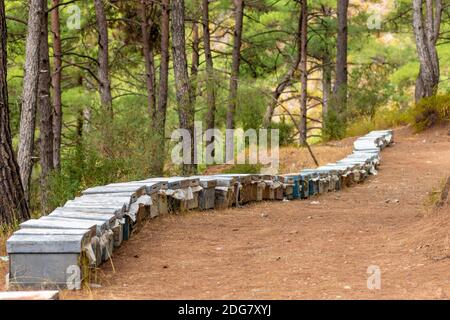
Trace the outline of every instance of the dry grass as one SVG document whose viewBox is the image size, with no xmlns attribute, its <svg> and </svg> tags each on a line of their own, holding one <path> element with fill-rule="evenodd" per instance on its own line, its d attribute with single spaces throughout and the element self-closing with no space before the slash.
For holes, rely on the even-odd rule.
<svg viewBox="0 0 450 320">
<path fill-rule="evenodd" d="M 281 147 L 279 151 L 280 174 L 293 173 L 298 172 L 303 169 L 311 168 L 315 168 L 316 166 L 307 148 L 291 146 L 289 147 Z M 353 138 L 349 138 L 342 141 L 336 142 L 332 142 L 325 144 L 311 146 L 313 153 L 317 159 L 320 166 L 337 161 L 344 158 L 352 152 L 352 146 Z M 229 169 L 232 166 L 223 164 L 208 167 L 203 174 L 210 175 L 223 173 Z"/>
<path fill-rule="evenodd" d="M 3 230 L 3 232 L 0 228 L 0 257 L 6 256 L 6 242 L 13 232 L 13 230 L 11 229 Z M 0 291 L 5 290 L 5 277 L 8 272 L 8 262 L 7 262 L 0 260 Z"/>
<path fill-rule="evenodd" d="M 425 199 L 424 204 L 424 205 L 429 208 L 433 210 L 440 207 L 445 206 L 448 201 L 448 197 L 450 185 L 450 176 L 448 176 L 440 181 L 439 185 L 433 188 L 431 192 L 430 191 Z"/>
<path fill-rule="evenodd" d="M 297 172 L 303 169 L 316 167 L 316 166 L 311 156 L 306 148 L 287 147 L 280 149 L 280 173 L 292 173 Z M 328 163 L 335 162 L 345 157 L 353 151 L 351 145 L 347 146 L 343 145 L 341 147 L 324 145 L 320 145 L 318 146 L 312 146 L 312 151 L 320 165 L 325 165 Z"/>
</svg>

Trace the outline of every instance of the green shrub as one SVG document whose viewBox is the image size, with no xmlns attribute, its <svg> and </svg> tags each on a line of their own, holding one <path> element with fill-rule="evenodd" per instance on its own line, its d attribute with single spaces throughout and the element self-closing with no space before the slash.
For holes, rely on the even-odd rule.
<svg viewBox="0 0 450 320">
<path fill-rule="evenodd" d="M 378 110 L 377 110 L 373 117 L 367 116 L 360 117 L 348 124 L 346 132 L 346 136 L 354 137 L 355 136 L 360 136 L 374 130 L 380 130 L 393 128 L 402 125 L 409 123 L 409 117 L 408 112 L 399 108 L 383 108 Z"/>
<path fill-rule="evenodd" d="M 223 171 L 223 173 L 228 174 L 259 174 L 262 168 L 260 164 L 236 164 L 227 169 Z"/>
<path fill-rule="evenodd" d="M 288 146 L 293 144 L 295 139 L 294 140 L 295 135 L 294 134 L 295 128 L 294 124 L 286 122 L 284 118 L 283 119 L 282 117 L 281 122 L 271 124 L 270 129 L 278 129 L 279 131 L 279 140 L 280 146 Z"/>
<path fill-rule="evenodd" d="M 344 138 L 346 133 L 346 124 L 343 116 L 334 110 L 330 110 L 324 118 L 324 127 L 322 135 L 324 141 L 334 140 L 338 140 Z"/>
<path fill-rule="evenodd" d="M 450 93 L 445 95 L 433 96 L 432 97 L 424 98 L 411 109 L 411 115 L 410 120 L 412 125 L 416 131 L 422 131 L 440 122 L 449 121 L 450 119 Z"/>
</svg>

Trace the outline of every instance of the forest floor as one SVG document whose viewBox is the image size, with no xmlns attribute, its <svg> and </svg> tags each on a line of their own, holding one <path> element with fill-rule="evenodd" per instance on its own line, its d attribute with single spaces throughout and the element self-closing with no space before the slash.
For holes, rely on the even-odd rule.
<svg viewBox="0 0 450 320">
<path fill-rule="evenodd" d="M 401 128 L 395 131 L 395 145 L 384 150 L 381 168 L 378 175 L 361 184 L 338 193 L 329 193 L 305 201 L 271 202 L 256 203 L 242 208 L 219 211 L 198 212 L 160 217 L 146 224 L 142 231 L 116 251 L 112 263 L 105 264 L 101 269 L 102 287 L 76 292 L 63 292 L 61 297 L 69 299 L 392 299 L 450 299 L 450 204 L 438 209 L 430 204 L 445 178 L 450 175 L 450 126 L 446 125 L 420 134 L 413 134 L 410 128 Z M 368 290 L 368 266 L 379 266 L 382 287 L 378 290 Z M 0 272 L 5 272 L 6 266 L 0 262 Z M 348 147 L 352 139 L 341 142 Z"/>
</svg>

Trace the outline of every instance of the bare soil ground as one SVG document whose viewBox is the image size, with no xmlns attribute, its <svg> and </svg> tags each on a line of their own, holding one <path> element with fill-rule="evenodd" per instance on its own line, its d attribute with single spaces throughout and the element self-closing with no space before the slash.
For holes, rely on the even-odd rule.
<svg viewBox="0 0 450 320">
<path fill-rule="evenodd" d="M 396 130 L 396 144 L 384 151 L 382 165 L 378 175 L 361 184 L 338 193 L 330 193 L 306 201 L 272 202 L 253 204 L 243 208 L 221 211 L 193 212 L 176 216 L 160 217 L 146 224 L 142 231 L 116 251 L 112 265 L 106 263 L 101 269 L 103 281 L 102 287 L 78 292 L 63 292 L 62 297 L 70 299 L 382 299 L 448 299 L 450 295 L 450 208 L 448 204 L 437 210 L 431 208 L 429 203 L 430 195 L 450 173 L 450 126 L 445 126 L 416 135 L 407 128 Z M 381 290 L 367 289 L 367 268 L 372 265 L 379 266 L 381 273 Z"/>
</svg>

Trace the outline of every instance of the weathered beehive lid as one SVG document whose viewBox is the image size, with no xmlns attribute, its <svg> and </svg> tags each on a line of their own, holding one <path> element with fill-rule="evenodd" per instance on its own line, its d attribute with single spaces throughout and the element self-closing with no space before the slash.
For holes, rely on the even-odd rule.
<svg viewBox="0 0 450 320">
<path fill-rule="evenodd" d="M 107 185 L 108 186 L 124 186 L 137 187 L 141 186 L 145 187 L 147 194 L 153 194 L 157 192 L 162 189 L 163 189 L 163 184 L 162 182 L 152 181 L 147 181 L 143 180 L 141 181 L 135 181 L 120 183 L 115 183 Z M 166 184 L 166 189 L 167 187 L 167 182 Z"/>
<path fill-rule="evenodd" d="M 120 196 L 120 197 L 115 195 L 111 196 L 103 194 L 101 195 L 84 195 L 80 197 L 77 197 L 72 200 L 70 200 L 66 203 L 81 205 L 104 204 L 120 206 L 125 205 L 127 209 L 133 201 L 133 199 L 127 196 Z"/>
<path fill-rule="evenodd" d="M 14 232 L 14 235 L 85 235 L 90 238 L 95 236 L 96 234 L 95 230 L 83 229 L 54 229 L 32 228 L 24 228 L 18 230 Z"/>
<path fill-rule="evenodd" d="M 304 172 L 309 172 L 311 173 L 313 178 L 316 177 L 324 178 L 328 177 L 331 173 L 330 170 L 325 170 L 318 168 L 314 168 L 316 169 L 305 169 Z"/>
<path fill-rule="evenodd" d="M 193 176 L 189 178 L 194 178 L 199 179 L 199 185 L 203 188 L 212 188 L 216 187 L 217 183 L 217 179 L 212 177 L 202 176 Z"/>
<path fill-rule="evenodd" d="M 364 164 L 368 164 L 372 163 L 372 160 L 365 158 L 351 158 L 347 157 L 338 161 L 344 162 L 355 163 Z"/>
<path fill-rule="evenodd" d="M 330 169 L 336 171 L 338 175 L 343 175 L 350 171 L 351 166 L 334 164 L 328 164 L 324 166 L 322 166 L 319 168 L 326 169 Z"/>
<path fill-rule="evenodd" d="M 64 218 L 76 219 L 85 220 L 91 220 L 104 221 L 108 223 L 109 227 L 113 227 L 117 218 L 115 215 L 111 214 L 107 214 L 89 213 L 85 212 L 75 211 L 59 210 L 58 208 L 48 215 L 49 217 Z"/>
<path fill-rule="evenodd" d="M 98 223 L 102 224 L 105 222 L 100 222 L 85 220 L 65 221 L 61 219 L 45 219 L 39 218 L 41 219 L 31 219 L 20 224 L 21 229 L 29 228 L 36 229 L 40 228 L 41 229 L 85 229 L 96 232 L 99 235 L 103 234 L 104 228 L 98 227 Z"/>
<path fill-rule="evenodd" d="M 216 179 L 217 188 L 218 187 L 229 187 L 234 186 L 237 182 L 238 184 L 238 179 L 235 177 L 226 177 L 216 175 L 212 176 L 207 176 Z"/>
<path fill-rule="evenodd" d="M 354 153 L 346 157 L 349 159 L 365 159 L 371 161 L 379 160 L 379 156 L 377 154 L 371 153 Z"/>
<path fill-rule="evenodd" d="M 361 165 L 370 164 L 371 164 L 371 161 L 366 159 L 359 159 L 345 158 L 338 161 L 336 162 L 339 163 L 353 163 Z"/>
<path fill-rule="evenodd" d="M 376 139 L 359 139 L 354 142 L 354 150 L 361 150 L 376 149 L 380 150 L 380 146 Z"/>
<path fill-rule="evenodd" d="M 102 233 L 109 229 L 110 229 L 110 225 L 109 221 L 99 220 L 88 220 L 84 219 L 84 220 L 80 219 L 70 218 L 59 217 L 51 216 L 43 216 L 38 219 L 41 221 L 46 221 L 44 222 L 51 221 L 61 221 L 65 222 L 70 223 L 84 222 L 95 223 L 97 227 L 97 232 L 100 232 L 100 234 L 104 234 Z"/>
<path fill-rule="evenodd" d="M 386 140 L 388 144 L 392 143 L 394 138 L 394 134 L 393 130 L 379 130 L 377 131 L 373 131 L 366 135 L 367 136 L 372 136 L 381 137 L 385 139 Z"/>
<path fill-rule="evenodd" d="M 125 208 L 123 206 L 119 209 L 111 208 L 95 208 L 87 207 L 86 208 L 80 207 L 61 207 L 55 208 L 60 211 L 75 212 L 80 212 L 98 214 L 112 214 L 119 218 L 123 217 L 123 216 L 125 212 Z"/>
<path fill-rule="evenodd" d="M 7 241 L 6 246 L 8 254 L 31 253 L 76 253 L 78 254 L 82 252 L 84 246 L 88 243 L 86 239 L 86 235 L 79 234 L 79 235 L 74 234 L 66 235 L 47 235 L 12 235 Z"/>
<path fill-rule="evenodd" d="M 165 178 L 161 177 L 159 178 L 151 178 L 139 181 L 141 182 L 150 183 L 158 183 L 160 184 L 160 188 L 161 190 L 165 190 L 169 189 L 169 185 L 168 178 Z"/>
<path fill-rule="evenodd" d="M 114 210 L 118 212 L 122 215 L 126 212 L 129 206 L 124 204 L 99 203 L 77 203 L 72 201 L 74 200 L 70 200 L 65 203 L 63 208 L 78 210 L 88 209 L 91 210 Z"/>
<path fill-rule="evenodd" d="M 152 181 L 163 182 L 167 183 L 167 188 L 172 190 L 188 188 L 190 183 L 188 179 L 178 178 L 180 179 L 170 178 L 152 178 L 144 180 L 147 181 Z"/>
<path fill-rule="evenodd" d="M 331 163 L 327 164 L 327 166 L 331 166 L 335 167 L 339 169 L 343 169 L 349 171 L 351 171 L 360 167 L 360 165 L 359 164 L 342 162 L 341 163 L 337 162 L 338 163 Z"/>
<path fill-rule="evenodd" d="M 134 196 L 138 197 L 145 194 L 146 190 L 145 186 L 126 185 L 124 186 L 107 185 L 105 186 L 100 186 L 89 188 L 82 192 L 83 195 L 100 194 L 128 194 L 131 196 L 135 195 Z"/>
<path fill-rule="evenodd" d="M 171 179 L 175 180 L 179 180 L 182 181 L 183 186 L 184 186 L 186 182 L 184 181 L 188 181 L 189 184 L 188 187 L 198 187 L 200 184 L 199 177 L 196 177 L 192 176 L 190 177 L 172 177 Z"/>
<path fill-rule="evenodd" d="M 247 184 L 252 182 L 252 178 L 247 174 L 220 174 L 215 176 L 222 177 L 226 177 L 224 178 L 230 177 L 234 178 L 239 182 L 242 184 Z"/>
<path fill-rule="evenodd" d="M 367 162 L 363 160 L 352 159 L 348 159 L 344 158 L 345 159 L 342 159 L 338 161 L 335 162 L 338 164 L 352 164 L 359 165 L 364 164 Z"/>
<path fill-rule="evenodd" d="M 334 168 L 326 166 L 322 166 L 315 169 L 320 173 L 322 173 L 328 175 L 335 175 L 339 174 L 338 170 L 337 170 Z"/>
</svg>

